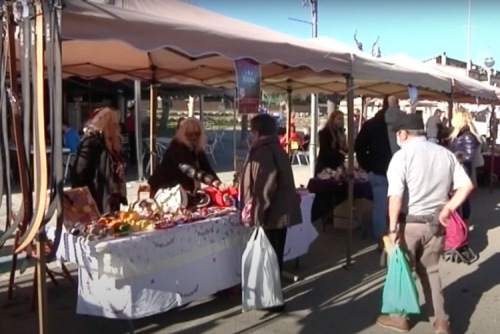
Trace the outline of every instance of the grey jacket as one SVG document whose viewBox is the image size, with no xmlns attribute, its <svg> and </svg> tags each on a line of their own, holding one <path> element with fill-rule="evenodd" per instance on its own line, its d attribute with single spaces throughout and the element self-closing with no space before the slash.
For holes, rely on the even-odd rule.
<svg viewBox="0 0 500 334">
<path fill-rule="evenodd" d="M 426 123 L 426 132 L 428 137 L 431 138 L 438 138 L 439 130 L 439 126 L 441 123 L 441 121 L 439 117 L 435 115 L 431 115 L 433 116 L 429 117 Z"/>
</svg>

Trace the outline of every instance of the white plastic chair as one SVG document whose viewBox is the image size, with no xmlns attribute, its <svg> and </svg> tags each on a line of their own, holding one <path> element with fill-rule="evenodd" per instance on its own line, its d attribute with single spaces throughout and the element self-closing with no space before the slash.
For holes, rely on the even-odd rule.
<svg viewBox="0 0 500 334">
<path fill-rule="evenodd" d="M 215 167 L 217 167 L 217 164 L 215 156 L 215 146 L 217 142 L 215 141 L 214 141 L 210 144 L 207 143 L 205 146 L 205 151 L 206 155 L 210 156 L 212 159 L 214 163 Z"/>
<path fill-rule="evenodd" d="M 223 130 L 218 134 L 217 138 L 217 142 L 218 146 L 220 146 L 222 150 L 222 152 L 225 152 L 225 148 L 223 140 L 225 133 L 225 131 Z"/>
<path fill-rule="evenodd" d="M 291 146 L 296 145 L 295 147 L 292 147 L 292 153 L 291 162 L 292 166 L 293 164 L 296 159 L 300 167 L 301 165 L 302 167 L 302 159 L 300 158 L 304 158 L 305 164 L 305 165 L 309 165 L 309 159 L 308 152 L 304 151 L 302 147 L 303 146 L 298 146 L 298 142 L 294 141 L 291 141 Z"/>
<path fill-rule="evenodd" d="M 64 174 L 63 183 L 66 183 L 69 171 L 69 169 L 73 162 L 76 157 L 76 155 L 75 153 L 71 153 L 67 155 L 66 158 L 65 162 L 63 164 L 64 170 Z"/>
<path fill-rule="evenodd" d="M 149 152 L 148 151 L 149 154 L 152 153 L 157 163 L 159 163 L 161 160 L 163 156 L 166 149 L 167 149 L 165 145 L 162 144 L 157 142 L 155 151 Z M 151 167 L 151 160 L 150 158 L 146 167 L 146 173 L 148 173 L 150 171 Z M 149 146 L 149 139 L 148 141 L 148 148 Z"/>
</svg>

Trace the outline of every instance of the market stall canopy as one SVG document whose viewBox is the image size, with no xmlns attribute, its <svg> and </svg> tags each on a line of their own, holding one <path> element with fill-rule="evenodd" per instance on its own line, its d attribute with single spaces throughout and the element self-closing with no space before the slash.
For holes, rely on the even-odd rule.
<svg viewBox="0 0 500 334">
<path fill-rule="evenodd" d="M 408 85 L 414 85 L 419 91 L 419 96 L 429 99 L 441 99 L 445 98 L 447 94 L 451 93 L 452 80 L 447 77 L 443 74 L 437 71 L 433 73 L 417 68 L 374 57 L 362 52 L 355 48 L 342 43 L 328 37 L 321 37 L 309 40 L 330 49 L 350 54 L 352 59 L 352 72 L 357 94 L 369 96 L 394 95 L 404 98 L 408 96 Z"/>
<path fill-rule="evenodd" d="M 480 84 L 483 89 L 485 88 L 494 92 L 498 100 L 500 101 L 500 88 L 496 86 L 490 85 L 487 83 L 488 82 L 475 80 L 472 78 L 467 77 L 463 68 L 452 67 L 448 66 L 444 66 L 437 64 L 430 64 L 430 65 L 435 67 L 438 69 L 451 74 L 461 76 L 459 77 L 466 78 L 472 81 L 475 85 Z"/>
<path fill-rule="evenodd" d="M 453 87 L 453 100 L 456 102 L 468 102 L 473 103 L 477 99 L 484 101 L 495 101 L 498 99 L 492 90 L 485 87 L 476 81 L 463 75 L 446 70 L 447 69 L 421 62 L 405 55 L 393 55 L 391 56 L 383 57 L 382 59 L 402 65 L 415 68 L 415 69 L 423 72 L 427 72 L 431 75 L 440 75 L 448 77 L 452 81 Z"/>
<path fill-rule="evenodd" d="M 103 77 L 113 81 L 128 79 L 139 79 L 147 81 L 168 82 L 193 85 L 235 87 L 234 59 L 251 58 L 262 64 L 263 89 L 284 91 L 291 87 L 294 92 L 322 91 L 328 93 L 334 93 L 337 86 L 329 85 L 336 80 L 339 89 L 345 89 L 343 74 L 350 73 L 350 58 L 347 54 L 328 49 L 303 40 L 212 12 L 178 1 L 145 0 L 126 2 L 127 8 L 76 0 L 66 0 L 62 18 L 63 52 L 63 72 L 66 77 L 73 76 L 88 78 Z"/>
</svg>

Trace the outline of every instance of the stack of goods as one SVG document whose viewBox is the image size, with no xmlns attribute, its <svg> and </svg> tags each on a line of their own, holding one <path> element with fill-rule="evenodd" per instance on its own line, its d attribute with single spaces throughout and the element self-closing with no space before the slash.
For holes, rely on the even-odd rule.
<svg viewBox="0 0 500 334">
<path fill-rule="evenodd" d="M 339 183 L 345 181 L 347 177 L 347 172 L 344 167 L 340 167 L 335 170 L 327 168 L 318 174 L 316 178 L 327 180 L 333 179 Z M 354 169 L 354 182 L 364 182 L 368 181 L 368 174 L 364 170 L 360 169 Z"/>
<path fill-rule="evenodd" d="M 334 179 L 340 183 L 341 182 L 346 179 L 346 173 L 345 168 L 341 167 L 339 167 L 335 170 L 331 169 L 332 168 L 327 168 L 325 169 L 316 176 L 320 179 L 328 180 L 326 179 Z"/>
<path fill-rule="evenodd" d="M 359 169 L 355 169 L 354 172 L 354 180 L 360 182 L 367 182 L 368 180 L 368 175 L 365 170 Z"/>
<path fill-rule="evenodd" d="M 97 240 L 107 237 L 121 237 L 134 232 L 167 229 L 180 225 L 209 218 L 222 216 L 236 211 L 237 193 L 236 189 L 231 188 L 224 192 L 211 188 L 206 188 L 193 194 L 187 194 L 179 186 L 171 189 L 163 189 L 158 192 L 154 199 L 144 199 L 134 202 L 127 210 L 108 214 L 90 222 L 72 224 L 68 229 L 71 234 L 85 237 L 89 240 Z"/>
</svg>

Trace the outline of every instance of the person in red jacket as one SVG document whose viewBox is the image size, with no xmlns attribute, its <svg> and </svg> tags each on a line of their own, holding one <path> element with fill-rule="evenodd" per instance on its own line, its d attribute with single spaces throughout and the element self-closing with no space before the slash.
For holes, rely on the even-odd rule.
<svg viewBox="0 0 500 334">
<path fill-rule="evenodd" d="M 290 141 L 294 141 L 298 143 L 298 146 L 301 146 L 303 141 L 303 140 L 300 136 L 296 131 L 296 129 L 294 125 L 293 124 L 290 128 Z M 287 139 L 286 132 L 280 139 L 280 144 L 284 147 L 286 147 L 287 143 Z"/>
</svg>

